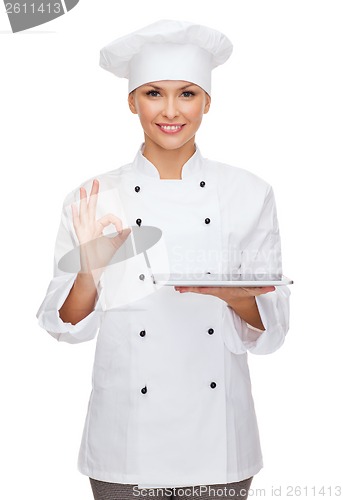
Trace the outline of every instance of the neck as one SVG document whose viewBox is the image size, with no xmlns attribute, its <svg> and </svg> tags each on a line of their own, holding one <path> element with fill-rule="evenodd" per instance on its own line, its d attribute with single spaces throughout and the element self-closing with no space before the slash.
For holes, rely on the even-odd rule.
<svg viewBox="0 0 343 500">
<path fill-rule="evenodd" d="M 183 166 L 191 157 L 195 152 L 195 141 L 194 137 L 180 148 L 168 150 L 150 141 L 149 137 L 145 136 L 145 144 L 143 152 L 143 156 L 149 160 L 154 165 L 158 171 L 161 179 L 182 179 L 182 170 Z"/>
</svg>

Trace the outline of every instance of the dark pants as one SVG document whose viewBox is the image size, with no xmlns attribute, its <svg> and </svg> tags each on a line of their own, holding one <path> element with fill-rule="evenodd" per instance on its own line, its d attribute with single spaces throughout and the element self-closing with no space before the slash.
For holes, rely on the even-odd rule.
<svg viewBox="0 0 343 500">
<path fill-rule="evenodd" d="M 209 500 L 219 498 L 225 498 L 235 500 L 247 500 L 248 493 L 253 477 L 249 478 L 239 482 L 223 484 L 216 484 L 204 486 L 188 486 L 177 488 L 152 488 L 144 490 L 138 489 L 136 485 L 105 482 L 89 478 L 95 500 L 130 500 L 134 499 L 143 500 L 147 498 L 166 499 L 176 500 L 183 499 L 183 500 L 192 499 Z M 143 494 L 138 493 L 143 491 Z"/>
</svg>

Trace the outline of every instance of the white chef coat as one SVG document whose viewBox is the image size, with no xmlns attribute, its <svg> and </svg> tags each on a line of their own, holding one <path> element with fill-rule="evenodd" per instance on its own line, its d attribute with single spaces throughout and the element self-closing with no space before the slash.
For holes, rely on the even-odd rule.
<svg viewBox="0 0 343 500">
<path fill-rule="evenodd" d="M 278 349 L 283 343 L 289 327 L 289 287 L 283 286 L 255 298 L 266 331 L 250 327 L 223 300 L 213 296 L 189 292 L 180 294 L 171 286 L 152 287 L 145 257 L 140 253 L 125 261 L 111 266 L 110 279 L 103 278 L 99 286 L 99 295 L 94 311 L 75 325 L 62 322 L 58 313 L 72 286 L 77 273 L 61 271 L 57 265 L 61 257 L 78 245 L 72 222 L 70 203 L 79 201 L 79 187 L 65 198 L 55 251 L 55 270 L 45 298 L 37 314 L 40 325 L 59 341 L 79 343 L 97 338 L 91 392 L 77 464 L 80 473 L 102 481 L 131 484 L 138 484 L 139 488 L 220 484 L 239 481 L 256 474 L 263 465 L 246 352 L 268 354 Z M 159 243 L 147 250 L 152 271 L 228 273 L 233 272 L 281 272 L 281 246 L 273 190 L 269 184 L 249 171 L 204 158 L 196 144 L 196 152 L 183 166 L 181 179 L 161 179 L 155 166 L 143 156 L 144 142 L 132 162 L 98 177 L 100 184 L 97 218 L 109 212 L 121 217 L 124 226 L 155 226 L 162 230 L 163 237 Z M 110 282 L 119 283 L 122 293 L 115 295 Z M 83 183 L 89 194 L 92 180 Z"/>
</svg>

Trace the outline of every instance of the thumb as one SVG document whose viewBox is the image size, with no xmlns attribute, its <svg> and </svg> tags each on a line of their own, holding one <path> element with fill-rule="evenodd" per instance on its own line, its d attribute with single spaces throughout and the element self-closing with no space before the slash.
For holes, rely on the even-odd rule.
<svg viewBox="0 0 343 500">
<path fill-rule="evenodd" d="M 115 246 L 121 246 L 125 241 L 131 232 L 131 228 L 126 228 L 119 231 L 118 232 L 114 237 L 110 238 L 113 244 L 114 242 Z"/>
</svg>

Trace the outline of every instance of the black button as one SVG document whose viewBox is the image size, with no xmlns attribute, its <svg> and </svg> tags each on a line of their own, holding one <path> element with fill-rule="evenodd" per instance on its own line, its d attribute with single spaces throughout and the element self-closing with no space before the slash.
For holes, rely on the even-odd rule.
<svg viewBox="0 0 343 500">
<path fill-rule="evenodd" d="M 145 385 L 145 387 L 141 389 L 141 391 L 144 395 L 147 391 L 147 388 Z"/>
<path fill-rule="evenodd" d="M 140 226 L 142 222 L 142 220 L 138 218 L 137 220 L 136 218 L 136 222 L 138 226 Z"/>
<path fill-rule="evenodd" d="M 140 336 L 143 337 L 147 334 L 146 333 L 145 330 L 144 330 L 140 332 Z"/>
<path fill-rule="evenodd" d="M 211 382 L 210 386 L 212 387 L 210 388 L 215 388 L 216 387 L 216 383 L 215 382 Z"/>
<path fill-rule="evenodd" d="M 138 192 L 140 191 L 140 186 L 135 186 L 135 191 Z"/>
<path fill-rule="evenodd" d="M 214 332 L 214 329 L 210 328 L 209 330 L 208 328 L 208 332 L 211 336 Z"/>
<path fill-rule="evenodd" d="M 201 187 L 204 187 L 205 185 L 205 181 L 201 181 L 200 184 Z"/>
<path fill-rule="evenodd" d="M 140 274 L 139 277 L 140 280 L 144 280 L 145 279 L 145 275 L 144 274 Z"/>
<path fill-rule="evenodd" d="M 209 224 L 210 223 L 210 219 L 208 218 L 206 218 L 205 221 L 206 224 Z"/>
</svg>

